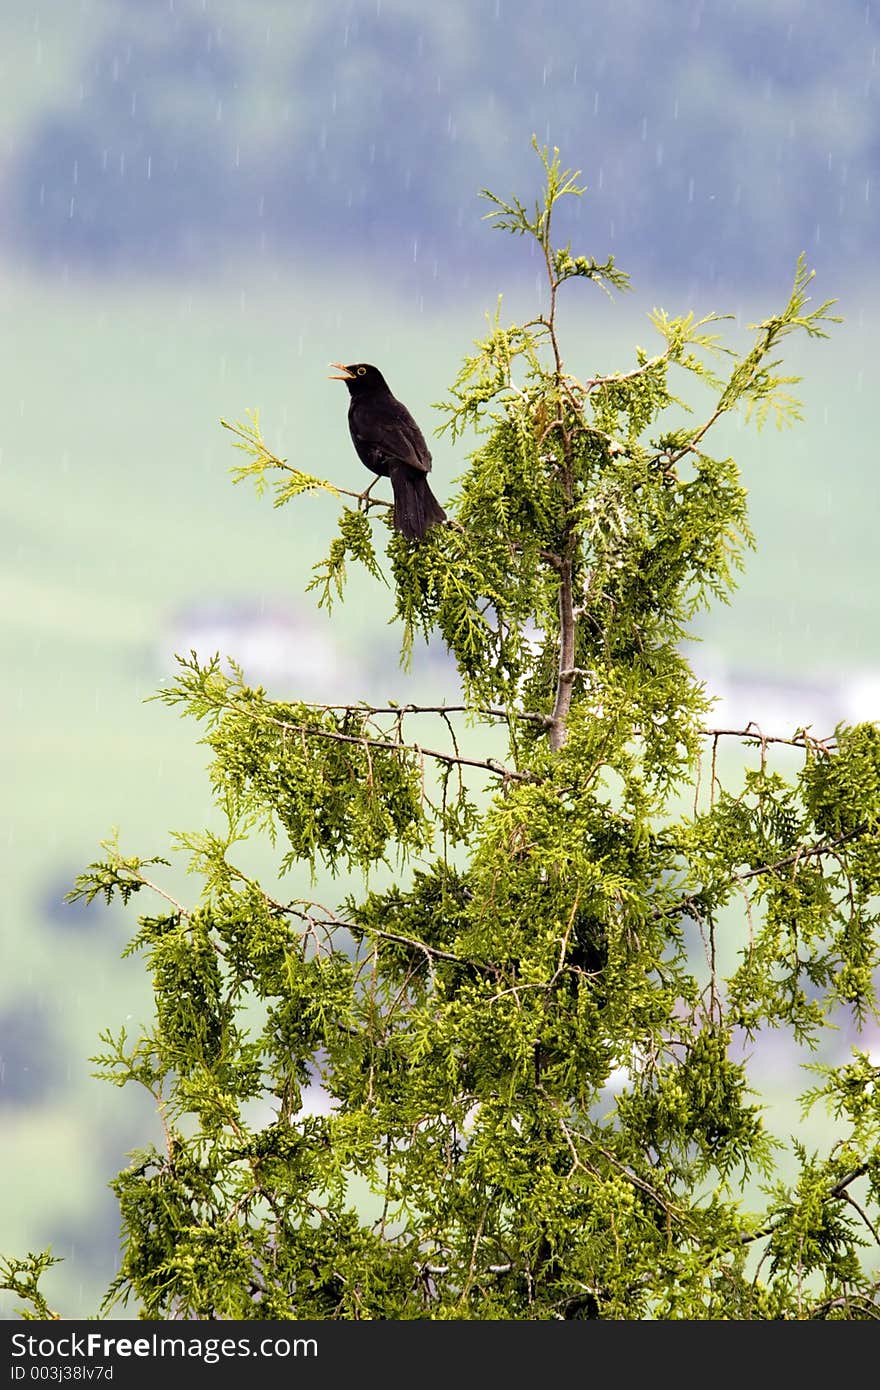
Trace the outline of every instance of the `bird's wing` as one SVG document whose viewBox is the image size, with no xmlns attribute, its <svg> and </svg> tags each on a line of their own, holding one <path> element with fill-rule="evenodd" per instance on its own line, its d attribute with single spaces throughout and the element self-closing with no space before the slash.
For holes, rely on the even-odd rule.
<svg viewBox="0 0 880 1390">
<path fill-rule="evenodd" d="M 356 411 L 350 422 L 353 439 L 359 454 L 362 450 L 387 465 L 391 461 L 401 462 L 424 473 L 431 470 L 431 455 L 421 431 L 410 413 L 401 403 L 394 401 L 392 410 L 386 407 L 379 411 Z"/>
</svg>

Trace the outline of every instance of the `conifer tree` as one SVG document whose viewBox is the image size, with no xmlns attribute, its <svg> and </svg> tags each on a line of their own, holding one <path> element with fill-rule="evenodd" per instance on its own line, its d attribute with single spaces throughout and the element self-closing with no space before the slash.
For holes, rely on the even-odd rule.
<svg viewBox="0 0 880 1390">
<path fill-rule="evenodd" d="M 815 1048 L 841 1008 L 860 1022 L 875 1011 L 880 873 L 880 729 L 842 725 L 831 735 L 713 728 L 710 695 L 681 650 L 695 613 L 729 594 L 750 543 L 745 492 L 735 460 L 710 453 L 715 423 L 736 410 L 760 425 L 800 418 L 778 351 L 790 334 L 826 337 L 832 300 L 812 308 L 803 258 L 785 307 L 756 326 L 745 352 L 723 343 L 718 316 L 652 314 L 658 350 L 636 350 L 631 369 L 582 379 L 566 366 L 556 313 L 559 294 L 626 289 L 624 272 L 554 242 L 557 204 L 584 191 L 553 150 L 537 146 L 545 187 L 534 207 L 488 193 L 493 224 L 538 246 L 546 273 L 546 307 L 528 323 L 492 320 L 441 407 L 452 442 L 477 434 L 446 524 L 413 545 L 391 530 L 389 507 L 308 475 L 270 451 L 255 415 L 231 427 L 245 456 L 234 477 L 274 485 L 279 506 L 321 487 L 340 497 L 339 531 L 313 581 L 319 604 L 342 602 L 350 567 L 387 574 L 405 657 L 417 639 L 441 635 L 461 682 L 437 707 L 297 704 L 248 685 L 237 668 L 187 655 L 162 699 L 198 720 L 211 755 L 210 782 L 227 830 L 183 837 L 202 890 L 192 903 L 174 901 L 162 884 L 162 861 L 127 855 L 113 843 L 78 881 L 75 894 L 149 904 L 129 949 L 144 958 L 155 994 L 155 1026 L 141 1037 L 108 1031 L 99 1067 L 111 1082 L 146 1087 L 162 1115 L 166 1144 L 142 1150 L 112 1183 L 121 1207 L 122 1263 L 105 1302 L 149 1318 L 344 1319 L 859 1319 L 879 1316 L 880 1077 L 866 1050 L 811 1073 L 804 1103 L 829 1109 L 829 1143 L 817 1152 L 770 1130 L 749 1070 L 770 1028 Z M 235 854 L 242 839 L 266 836 L 279 846 L 278 880 L 255 882 Z M 38 1283 L 50 1253 L 5 1262 L 5 1282 L 45 1316 Z M 333 873 L 393 866 L 393 885 L 333 900 Z M 305 863 L 314 871 L 316 898 L 290 898 L 284 873 Z M 302 1090 L 318 1076 L 330 1113 L 303 1113 Z M 688 385 L 697 379 L 710 406 L 689 414 Z"/>
</svg>

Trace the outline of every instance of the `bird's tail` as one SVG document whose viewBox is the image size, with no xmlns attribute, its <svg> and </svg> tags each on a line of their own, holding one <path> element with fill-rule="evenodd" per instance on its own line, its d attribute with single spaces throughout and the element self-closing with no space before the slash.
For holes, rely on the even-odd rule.
<svg viewBox="0 0 880 1390">
<path fill-rule="evenodd" d="M 391 469 L 391 480 L 394 498 L 393 525 L 409 540 L 420 541 L 424 538 L 429 528 L 446 520 L 446 514 L 433 494 L 424 473 L 404 467 Z"/>
</svg>

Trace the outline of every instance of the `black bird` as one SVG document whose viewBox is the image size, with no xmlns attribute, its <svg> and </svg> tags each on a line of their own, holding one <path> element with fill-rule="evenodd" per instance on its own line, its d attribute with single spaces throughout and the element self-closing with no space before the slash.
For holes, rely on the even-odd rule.
<svg viewBox="0 0 880 1390">
<path fill-rule="evenodd" d="M 376 475 L 390 477 L 394 499 L 393 524 L 408 540 L 421 541 L 430 527 L 444 521 L 447 516 L 428 486 L 427 475 L 431 468 L 431 456 L 421 430 L 406 407 L 393 396 L 381 372 L 374 366 L 364 363 L 349 364 L 330 363 L 344 374 L 330 378 L 345 381 L 350 394 L 348 421 L 352 440 L 359 459 Z"/>
</svg>

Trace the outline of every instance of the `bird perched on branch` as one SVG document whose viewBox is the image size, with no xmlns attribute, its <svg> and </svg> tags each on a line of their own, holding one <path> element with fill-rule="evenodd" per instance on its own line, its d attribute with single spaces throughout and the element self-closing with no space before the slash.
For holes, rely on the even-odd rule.
<svg viewBox="0 0 880 1390">
<path fill-rule="evenodd" d="M 381 372 L 374 366 L 364 363 L 349 364 L 330 363 L 343 374 L 330 377 L 345 382 L 350 394 L 348 421 L 352 440 L 359 459 L 376 475 L 390 477 L 394 499 L 393 524 L 409 541 L 422 541 L 430 527 L 443 522 L 447 516 L 428 486 L 427 475 L 431 468 L 431 456 L 421 430 L 406 407 L 393 396 Z M 367 496 L 373 483 L 362 496 Z"/>
</svg>

